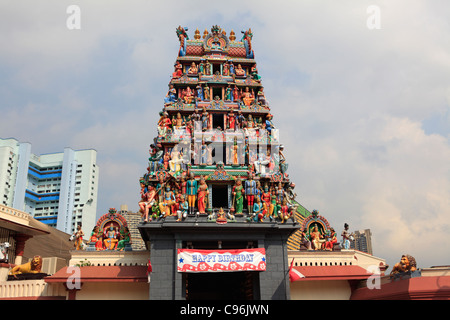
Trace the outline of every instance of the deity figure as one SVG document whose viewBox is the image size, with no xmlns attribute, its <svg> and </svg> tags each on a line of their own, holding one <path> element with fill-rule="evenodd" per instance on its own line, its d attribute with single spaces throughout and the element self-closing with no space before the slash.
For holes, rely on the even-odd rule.
<svg viewBox="0 0 450 320">
<path fill-rule="evenodd" d="M 184 175 L 181 175 L 180 177 L 180 181 L 179 185 L 180 193 L 181 195 L 185 196 L 187 191 L 187 184 L 186 179 Z"/>
<path fill-rule="evenodd" d="M 284 198 L 284 190 L 282 182 L 279 182 L 278 186 L 276 190 L 277 200 L 277 202 L 281 204 L 283 202 Z"/>
<path fill-rule="evenodd" d="M 202 101 L 204 99 L 203 92 L 202 88 L 200 84 L 198 84 L 196 88 L 197 96 L 197 101 Z"/>
<path fill-rule="evenodd" d="M 262 86 L 258 91 L 257 94 L 257 101 L 263 106 L 267 106 L 267 101 L 265 97 L 265 94 Z"/>
<path fill-rule="evenodd" d="M 202 131 L 204 131 L 208 130 L 209 124 L 209 117 L 208 112 L 207 112 L 205 107 L 203 107 L 203 112 L 201 116 L 202 126 Z"/>
<path fill-rule="evenodd" d="M 236 116 L 233 111 L 234 110 L 230 110 L 230 111 L 227 116 L 227 129 L 233 130 L 233 131 L 235 130 Z"/>
<path fill-rule="evenodd" d="M 206 82 L 204 88 L 203 92 L 204 96 L 204 100 L 208 100 L 212 99 L 210 97 L 210 89 L 207 83 Z"/>
<path fill-rule="evenodd" d="M 254 162 L 255 169 L 258 174 L 260 174 L 264 175 L 266 172 L 266 167 L 268 171 L 273 164 L 271 156 L 270 150 L 267 150 L 266 155 L 262 154 L 264 153 L 259 153 L 258 159 Z"/>
<path fill-rule="evenodd" d="M 262 222 L 263 222 L 264 218 L 264 217 L 266 213 L 264 209 L 263 203 L 261 202 L 260 197 L 256 197 L 256 199 L 253 208 L 253 215 L 257 221 Z"/>
<path fill-rule="evenodd" d="M 281 204 L 278 203 L 277 198 L 276 189 L 272 189 L 271 198 L 271 204 L 269 208 L 269 217 L 270 215 L 272 221 L 272 219 L 276 219 L 278 216 L 278 212 L 280 208 Z"/>
<path fill-rule="evenodd" d="M 74 241 L 74 246 L 76 250 L 82 250 L 84 245 L 83 240 L 84 234 L 81 228 L 81 225 L 79 224 L 77 225 L 77 229 L 74 233 L 74 237 L 75 243 Z"/>
<path fill-rule="evenodd" d="M 152 186 L 147 186 L 146 191 L 142 194 L 141 198 L 141 202 L 139 202 L 139 206 L 141 211 L 143 214 L 144 218 L 144 222 L 148 222 L 148 216 L 151 208 L 155 202 L 156 193 L 156 189 Z"/>
<path fill-rule="evenodd" d="M 232 101 L 233 98 L 232 93 L 232 89 L 230 85 L 228 85 L 225 92 L 225 100 L 228 101 Z"/>
<path fill-rule="evenodd" d="M 253 175 L 251 173 L 248 177 L 248 180 L 245 181 L 245 191 L 247 202 L 249 216 L 250 215 L 253 213 L 253 209 L 254 201 L 256 190 L 256 183 L 253 179 Z"/>
<path fill-rule="evenodd" d="M 198 73 L 200 74 L 204 74 L 204 67 L 205 69 L 204 59 L 201 59 L 201 60 L 198 66 Z"/>
<path fill-rule="evenodd" d="M 208 75 L 212 75 L 212 67 L 211 63 L 207 60 L 205 66 L 205 74 Z"/>
<path fill-rule="evenodd" d="M 197 201 L 197 205 L 199 214 L 206 214 L 206 210 L 208 198 L 209 190 L 204 178 L 205 177 L 201 177 L 197 192 L 198 199 Z"/>
<path fill-rule="evenodd" d="M 238 110 L 238 112 L 236 116 L 235 117 L 235 122 L 236 130 L 242 129 L 243 128 L 243 124 L 245 120 L 245 118 L 240 110 Z"/>
<path fill-rule="evenodd" d="M 240 99 L 240 92 L 236 85 L 235 86 L 233 89 L 232 93 L 233 99 L 232 97 L 233 101 L 234 102 L 238 102 Z"/>
<path fill-rule="evenodd" d="M 238 64 L 238 65 L 235 70 L 235 72 L 236 76 L 240 76 L 245 77 L 245 71 L 242 67 L 241 64 Z"/>
<path fill-rule="evenodd" d="M 311 240 L 314 250 L 321 250 L 323 245 L 325 241 L 323 234 L 319 230 L 317 225 L 315 225 L 313 230 L 310 234 L 311 238 Z"/>
<path fill-rule="evenodd" d="M 335 243 L 337 243 L 337 236 L 335 231 L 332 227 L 330 230 L 330 235 L 329 240 L 325 242 L 324 249 L 330 251 L 332 251 Z"/>
<path fill-rule="evenodd" d="M 159 147 L 154 145 L 155 144 L 151 144 L 149 152 L 150 156 L 148 160 L 149 160 L 149 171 L 150 175 L 154 175 L 155 173 L 163 163 L 163 158 L 164 152 Z"/>
<path fill-rule="evenodd" d="M 229 156 L 230 157 L 230 161 L 233 166 L 235 166 L 239 165 L 239 147 L 237 143 L 237 138 L 235 137 L 233 144 L 230 148 L 231 148 Z"/>
<path fill-rule="evenodd" d="M 172 103 L 176 101 L 176 90 L 173 85 L 170 85 L 168 92 L 165 97 L 164 100 L 164 104 L 167 105 Z"/>
<path fill-rule="evenodd" d="M 110 250 L 114 250 L 118 242 L 117 236 L 116 232 L 112 223 L 111 222 L 109 229 L 108 229 L 105 234 L 104 245 L 105 249 Z"/>
<path fill-rule="evenodd" d="M 286 174 L 287 168 L 288 168 L 288 164 L 286 163 L 286 159 L 283 152 L 284 150 L 284 146 L 282 145 L 280 145 L 279 150 L 279 169 L 280 171 L 283 175 Z"/>
<path fill-rule="evenodd" d="M 181 195 L 180 198 L 179 203 L 179 207 L 177 211 L 177 215 L 178 217 L 177 221 L 181 221 L 187 217 L 188 210 L 189 208 L 189 204 L 184 195 Z"/>
<path fill-rule="evenodd" d="M 187 188 L 186 192 L 188 201 L 189 209 L 189 213 L 192 214 L 194 213 L 196 198 L 198 190 L 198 183 L 194 176 L 194 175 L 191 171 L 189 179 L 187 182 Z"/>
<path fill-rule="evenodd" d="M 281 222 L 284 223 L 290 218 L 291 218 L 291 211 L 287 203 L 286 199 L 285 198 L 282 202 L 282 204 L 280 210 L 280 214 Z"/>
<path fill-rule="evenodd" d="M 172 124 L 172 122 L 170 118 L 169 117 L 167 112 L 164 112 L 158 123 L 158 132 L 159 136 L 165 136 L 168 132 Z"/>
<path fill-rule="evenodd" d="M 241 92 L 242 99 L 244 103 L 244 105 L 249 106 L 253 103 L 254 99 L 254 96 L 253 89 L 251 93 L 249 89 L 247 86 L 245 90 L 242 94 Z"/>
<path fill-rule="evenodd" d="M 193 75 L 199 74 L 198 73 L 198 69 L 195 63 L 196 62 L 192 62 L 192 63 L 188 71 L 188 74 Z"/>
<path fill-rule="evenodd" d="M 178 61 L 177 61 L 174 66 L 175 70 L 172 74 L 172 78 L 175 79 L 176 79 L 180 78 L 183 74 L 183 68 L 182 64 Z"/>
<path fill-rule="evenodd" d="M 202 143 L 200 147 L 200 165 L 206 165 L 208 162 L 208 156 L 209 152 L 208 147 L 203 139 L 202 138 Z"/>
<path fill-rule="evenodd" d="M 343 248 L 346 249 L 350 249 L 350 240 L 353 238 L 353 234 L 348 232 L 349 226 L 346 222 L 344 225 L 344 229 L 341 235 L 343 239 Z"/>
<path fill-rule="evenodd" d="M 183 95 L 184 102 L 187 104 L 191 104 L 193 102 L 194 98 L 194 94 L 191 88 L 188 86 L 184 91 L 183 89 L 184 94 Z"/>
<path fill-rule="evenodd" d="M 166 183 L 164 180 L 163 176 L 160 176 L 159 179 L 158 184 L 156 186 L 156 196 L 158 200 L 158 202 L 161 202 L 163 199 L 163 189 Z"/>
<path fill-rule="evenodd" d="M 175 146 L 172 151 L 171 154 L 171 160 L 169 160 L 169 166 L 171 173 L 177 174 L 181 169 L 181 162 L 184 160 L 181 158 L 180 151 L 178 151 L 178 146 Z"/>
<path fill-rule="evenodd" d="M 175 202 L 175 196 L 169 185 L 166 185 L 165 190 L 163 194 L 163 198 L 159 205 L 161 216 L 164 218 L 171 215 L 171 207 Z"/>
<path fill-rule="evenodd" d="M 261 194 L 261 200 L 264 207 L 265 213 L 266 213 L 266 217 L 270 217 L 270 221 L 271 219 L 272 221 L 271 212 L 273 212 L 273 207 L 271 203 L 271 194 L 268 186 L 266 185 L 265 184 L 264 189 Z"/>
<path fill-rule="evenodd" d="M 231 59 L 229 62 L 229 75 L 231 75 L 235 74 L 235 68 L 233 63 Z"/>
<path fill-rule="evenodd" d="M 185 56 L 186 52 L 186 40 L 190 39 L 189 38 L 186 31 L 188 31 L 188 28 L 179 26 L 176 30 L 176 32 L 180 42 L 179 55 L 180 56 Z"/>
<path fill-rule="evenodd" d="M 244 188 L 242 184 L 242 182 L 240 178 L 239 177 L 236 181 L 232 191 L 233 195 L 233 203 L 235 211 L 235 214 L 242 214 L 243 212 L 244 192 Z"/>
<path fill-rule="evenodd" d="M 261 80 L 261 78 L 258 74 L 258 70 L 255 63 L 251 68 L 251 75 L 253 79 L 254 80 L 258 82 L 262 81 Z"/>
<path fill-rule="evenodd" d="M 102 235 L 99 229 L 99 226 L 95 226 L 92 231 L 89 242 L 91 243 L 95 243 L 95 249 L 98 251 L 103 250 Z"/>
<path fill-rule="evenodd" d="M 179 112 L 178 112 L 176 117 L 174 121 L 171 122 L 173 122 L 173 126 L 177 129 L 181 129 L 183 128 L 185 123 L 184 124 L 184 120 Z"/>
<path fill-rule="evenodd" d="M 271 114 L 267 114 L 266 117 L 265 125 L 265 129 L 267 132 L 270 137 L 273 128 L 275 128 L 272 121 L 273 117 Z"/>
<path fill-rule="evenodd" d="M 229 68 L 230 66 L 228 62 L 229 61 L 225 61 L 223 65 L 223 69 L 222 72 L 223 76 L 229 76 L 229 70 L 230 72 Z"/>
<path fill-rule="evenodd" d="M 118 251 L 122 251 L 125 249 L 125 245 L 130 242 L 130 232 L 128 228 L 128 227 L 125 226 L 121 231 L 120 234 L 121 239 L 118 241 L 117 248 Z"/>
<path fill-rule="evenodd" d="M 308 250 L 312 250 L 311 243 L 307 236 L 307 230 L 305 227 L 301 232 L 301 237 L 300 242 L 301 246 L 303 246 Z"/>
</svg>

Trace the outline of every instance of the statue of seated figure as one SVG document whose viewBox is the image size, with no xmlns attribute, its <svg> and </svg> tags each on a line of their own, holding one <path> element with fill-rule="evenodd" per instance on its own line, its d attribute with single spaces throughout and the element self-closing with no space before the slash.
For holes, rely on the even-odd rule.
<svg viewBox="0 0 450 320">
<path fill-rule="evenodd" d="M 105 234 L 106 238 L 104 241 L 104 243 L 105 249 L 110 250 L 114 250 L 119 240 L 117 238 L 116 232 L 112 224 L 112 222 L 109 229 Z"/>
</svg>

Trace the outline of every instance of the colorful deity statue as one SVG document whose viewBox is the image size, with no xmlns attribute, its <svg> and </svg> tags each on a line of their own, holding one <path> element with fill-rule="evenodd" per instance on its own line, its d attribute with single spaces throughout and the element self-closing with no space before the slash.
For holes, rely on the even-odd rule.
<svg viewBox="0 0 450 320">
<path fill-rule="evenodd" d="M 343 248 L 346 249 L 350 249 L 350 241 L 352 240 L 353 236 L 354 235 L 347 230 L 349 230 L 349 226 L 346 222 L 344 225 L 344 229 L 341 235 L 343 240 Z"/>
<path fill-rule="evenodd" d="M 314 250 L 321 250 L 326 240 L 324 238 L 324 234 L 319 229 L 317 225 L 315 225 L 312 232 L 310 232 L 311 239 L 312 245 Z"/>
<path fill-rule="evenodd" d="M 324 247 L 325 250 L 332 251 L 334 247 L 338 240 L 337 239 L 337 235 L 335 230 L 333 229 L 335 228 L 331 228 L 330 231 L 329 240 L 326 241 Z"/>
<path fill-rule="evenodd" d="M 186 219 L 188 212 L 189 208 L 189 204 L 187 200 L 184 195 L 180 195 L 179 206 L 178 205 L 177 216 L 177 221 L 181 221 L 184 219 Z"/>
<path fill-rule="evenodd" d="M 176 30 L 176 32 L 180 42 L 179 55 L 180 56 L 185 56 L 186 54 L 186 40 L 190 39 L 189 38 L 187 34 L 188 28 L 179 26 Z"/>
<path fill-rule="evenodd" d="M 105 249 L 110 250 L 114 250 L 116 247 L 118 243 L 118 236 L 116 231 L 112 223 L 111 222 L 109 229 L 105 231 L 104 236 L 104 245 Z"/>
<path fill-rule="evenodd" d="M 149 214 L 151 209 L 155 203 L 156 201 L 156 195 L 157 197 L 156 189 L 152 186 L 150 185 L 143 190 L 145 190 L 143 194 L 142 195 L 142 199 L 140 203 L 139 201 L 139 206 L 144 218 L 144 222 L 148 222 L 149 220 Z"/>
<path fill-rule="evenodd" d="M 169 89 L 164 100 L 165 105 L 171 104 L 172 103 L 176 101 L 176 90 L 173 85 L 170 85 Z"/>
<path fill-rule="evenodd" d="M 197 206 L 199 214 L 206 214 L 206 210 L 208 201 L 208 196 L 209 192 L 208 187 L 205 181 L 204 177 L 201 177 L 197 192 Z"/>
<path fill-rule="evenodd" d="M 100 226 L 94 226 L 94 227 L 91 234 L 89 242 L 94 244 L 95 250 L 99 251 L 103 250 L 103 241 L 102 232 L 99 227 Z"/>
<path fill-rule="evenodd" d="M 189 179 L 186 184 L 186 192 L 188 201 L 189 211 L 190 214 L 193 214 L 194 212 L 196 200 L 198 189 L 198 183 L 196 179 L 195 178 L 193 173 L 190 173 L 190 175 Z"/>
<path fill-rule="evenodd" d="M 256 183 L 254 179 L 253 181 L 253 176 L 251 173 L 248 177 L 248 180 L 245 181 L 245 192 L 247 203 L 248 209 L 248 213 L 250 216 L 253 212 L 253 208 L 256 191 Z"/>
<path fill-rule="evenodd" d="M 191 88 L 188 86 L 187 88 L 183 90 L 183 98 L 185 103 L 187 104 L 191 104 L 193 102 L 194 98 L 194 94 Z"/>
<path fill-rule="evenodd" d="M 196 64 L 194 63 L 196 62 L 192 62 L 190 67 L 188 71 L 188 74 L 193 75 L 199 74 L 198 73 L 198 68 Z"/>
<path fill-rule="evenodd" d="M 166 185 L 165 190 L 163 194 L 163 198 L 161 202 L 159 204 L 161 215 L 162 218 L 165 218 L 171 215 L 171 207 L 175 202 L 175 197 L 174 193 L 171 189 L 170 185 Z"/>
<path fill-rule="evenodd" d="M 73 236 L 74 240 L 74 244 L 75 250 L 82 250 L 84 245 L 83 240 L 84 234 L 81 228 L 81 225 L 79 224 L 77 225 L 77 229 L 74 233 Z"/>
<path fill-rule="evenodd" d="M 244 195 L 245 191 L 240 178 L 238 178 L 235 183 L 235 185 L 233 188 L 233 200 L 234 210 L 236 215 L 241 215 L 243 212 Z"/>
<path fill-rule="evenodd" d="M 245 77 L 245 71 L 242 67 L 241 64 L 238 64 L 238 65 L 234 71 L 236 76 Z"/>
<path fill-rule="evenodd" d="M 196 87 L 196 93 L 197 101 L 203 101 L 204 99 L 203 90 L 201 85 L 199 83 Z"/>
<path fill-rule="evenodd" d="M 168 133 L 171 128 L 172 124 L 172 122 L 167 112 L 164 112 L 158 123 L 158 132 L 159 136 L 163 137 L 164 136 Z"/>
<path fill-rule="evenodd" d="M 258 73 L 258 70 L 255 63 L 251 68 L 251 73 L 252 79 L 258 82 L 262 81 L 261 80 L 261 78 Z"/>
<path fill-rule="evenodd" d="M 126 244 L 130 243 L 130 232 L 127 226 L 126 228 L 126 225 L 120 233 L 120 239 L 118 242 L 116 250 L 121 251 L 125 250 L 125 248 Z"/>
<path fill-rule="evenodd" d="M 244 92 L 243 93 L 241 92 L 242 99 L 244 103 L 244 105 L 249 106 L 252 104 L 255 98 L 254 97 L 254 93 L 250 91 L 248 87 L 246 87 Z"/>
<path fill-rule="evenodd" d="M 178 61 L 177 61 L 174 66 L 175 71 L 172 73 L 172 77 L 173 79 L 177 79 L 181 77 L 183 74 L 183 68 L 182 64 Z"/>
</svg>

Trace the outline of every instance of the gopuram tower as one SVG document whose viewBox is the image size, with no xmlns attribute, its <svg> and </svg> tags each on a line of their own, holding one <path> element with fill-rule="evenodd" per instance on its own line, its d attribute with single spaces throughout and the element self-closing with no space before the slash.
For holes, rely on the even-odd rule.
<svg viewBox="0 0 450 320">
<path fill-rule="evenodd" d="M 139 230 L 150 251 L 151 266 L 150 299 L 254 299 L 289 299 L 289 263 L 287 259 L 288 240 L 299 228 L 298 204 L 295 200 L 294 185 L 289 178 L 282 145 L 279 140 L 279 130 L 275 125 L 254 56 L 251 28 L 243 33 L 239 40 L 232 29 L 228 36 L 218 25 L 202 33 L 197 29 L 192 40 L 187 33 L 188 29 L 180 26 L 176 30 L 180 45 L 168 91 L 164 98 L 156 127 L 157 134 L 151 143 L 148 169 L 140 179 L 141 191 L 140 207 L 143 217 Z"/>
</svg>

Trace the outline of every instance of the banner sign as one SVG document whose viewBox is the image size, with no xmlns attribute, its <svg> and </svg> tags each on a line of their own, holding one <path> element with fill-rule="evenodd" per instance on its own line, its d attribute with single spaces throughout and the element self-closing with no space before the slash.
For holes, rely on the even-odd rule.
<svg viewBox="0 0 450 320">
<path fill-rule="evenodd" d="M 178 249 L 177 255 L 178 265 L 178 272 L 219 272 L 242 271 L 266 271 L 266 265 L 265 248 L 257 248 L 255 249 L 244 249 L 222 250 L 207 250 L 185 249 Z"/>
</svg>

